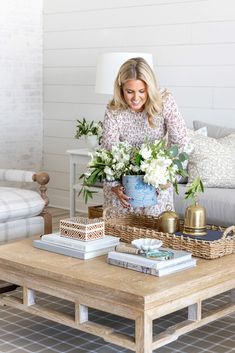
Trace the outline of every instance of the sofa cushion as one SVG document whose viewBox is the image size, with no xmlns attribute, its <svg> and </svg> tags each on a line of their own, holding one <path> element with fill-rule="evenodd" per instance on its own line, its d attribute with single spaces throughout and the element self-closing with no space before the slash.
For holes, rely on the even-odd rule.
<svg viewBox="0 0 235 353">
<path fill-rule="evenodd" d="M 213 188 L 205 188 L 205 192 L 199 194 L 199 204 L 205 207 L 206 211 L 206 216 L 207 224 L 211 224 L 225 226 L 235 225 L 235 189 Z M 181 184 L 177 187 L 179 187 L 179 195 L 174 194 L 174 203 L 176 212 L 180 215 L 180 218 L 184 218 L 186 207 L 193 203 L 191 200 L 184 200 L 184 194 L 187 189 L 186 185 Z"/>
<path fill-rule="evenodd" d="M 24 218 L 32 217 L 40 214 L 45 206 L 45 202 L 37 192 L 31 190 L 27 190 L 18 188 L 4 187 L 0 187 L 0 222 L 5 222 L 14 220 Z"/>
<path fill-rule="evenodd" d="M 223 127 L 218 125 L 208 124 L 208 123 L 196 120 L 197 121 L 193 121 L 193 126 L 195 130 L 205 127 L 207 128 L 207 133 L 209 137 L 217 138 L 221 138 L 231 134 L 234 133 L 235 133 L 235 129 L 233 128 Z"/>
<path fill-rule="evenodd" d="M 235 134 L 232 134 L 223 138 L 218 139 L 194 134 L 191 138 L 194 148 L 189 157 L 188 170 L 189 177 L 188 178 L 188 182 L 190 183 L 199 175 L 205 187 L 235 188 Z"/>
<path fill-rule="evenodd" d="M 0 245 L 6 242 L 29 237 L 32 236 L 44 234 L 44 218 L 40 216 L 39 216 L 28 218 L 16 220 L 0 223 Z"/>
<path fill-rule="evenodd" d="M 207 136 L 207 128 L 205 127 L 203 127 L 197 130 L 193 130 L 188 128 L 187 130 L 190 141 L 185 151 L 186 152 L 189 154 L 191 153 L 193 149 L 193 145 L 191 142 L 192 138 L 195 134 L 198 135 Z M 188 177 L 179 177 L 179 175 L 177 179 L 179 184 L 187 184 L 188 182 Z M 186 170 L 188 166 L 188 160 L 187 160 L 183 162 L 183 166 Z"/>
</svg>

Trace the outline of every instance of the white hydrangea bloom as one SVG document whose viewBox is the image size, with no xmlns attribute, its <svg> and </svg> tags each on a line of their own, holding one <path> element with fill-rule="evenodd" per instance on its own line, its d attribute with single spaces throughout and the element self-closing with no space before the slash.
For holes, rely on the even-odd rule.
<svg viewBox="0 0 235 353">
<path fill-rule="evenodd" d="M 125 168 L 125 164 L 122 162 L 118 162 L 115 166 L 114 164 L 114 169 L 117 170 L 123 170 Z"/>
<path fill-rule="evenodd" d="M 167 166 L 169 166 L 162 161 L 158 160 L 153 160 L 148 164 L 148 168 L 149 169 L 145 170 L 144 181 L 149 184 L 153 185 L 154 187 L 158 188 L 160 184 L 166 184 L 168 181 L 168 177 Z"/>
<path fill-rule="evenodd" d="M 149 147 L 144 144 L 141 146 L 140 153 L 145 160 L 147 160 L 151 157 L 152 153 L 151 149 Z"/>
<path fill-rule="evenodd" d="M 106 174 L 106 179 L 109 181 L 115 180 L 113 171 L 110 167 L 106 166 L 104 169 L 104 173 Z"/>
</svg>

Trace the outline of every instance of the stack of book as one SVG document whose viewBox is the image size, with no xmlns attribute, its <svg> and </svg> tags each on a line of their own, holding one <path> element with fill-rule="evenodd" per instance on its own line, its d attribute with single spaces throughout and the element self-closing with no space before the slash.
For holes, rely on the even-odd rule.
<svg viewBox="0 0 235 353">
<path fill-rule="evenodd" d="M 170 259 L 164 260 L 160 260 L 146 257 L 142 254 L 133 254 L 120 252 L 116 251 L 112 251 L 108 253 L 107 262 L 110 264 L 129 269 L 156 276 L 162 276 L 173 273 L 183 270 L 191 268 L 196 266 L 196 260 L 192 258 L 192 254 L 188 252 L 180 250 L 162 249 L 163 251 L 168 250 L 174 254 Z"/>
<path fill-rule="evenodd" d="M 89 259 L 106 254 L 114 250 L 116 246 L 119 242 L 119 238 L 112 236 L 107 235 L 102 238 L 98 239 L 85 241 L 71 238 L 65 237 L 59 233 L 54 233 L 41 236 L 40 240 L 33 240 L 33 246 L 37 248 L 77 258 L 82 259 Z"/>
<path fill-rule="evenodd" d="M 60 233 L 54 233 L 41 236 L 40 240 L 35 240 L 32 245 L 37 248 L 81 259 L 90 259 L 107 253 L 115 249 L 115 247 L 119 242 L 119 238 L 112 236 L 106 236 L 104 230 L 104 221 L 101 219 L 90 219 L 86 217 L 72 217 L 74 218 L 65 219 L 60 221 Z"/>
</svg>

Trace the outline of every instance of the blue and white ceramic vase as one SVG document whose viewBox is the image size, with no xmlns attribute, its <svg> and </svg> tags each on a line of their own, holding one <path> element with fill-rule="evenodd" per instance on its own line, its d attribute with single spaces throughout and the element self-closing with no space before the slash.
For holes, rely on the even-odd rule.
<svg viewBox="0 0 235 353">
<path fill-rule="evenodd" d="M 130 197 L 130 198 L 129 202 L 133 208 L 140 207 L 147 207 L 152 206 L 157 204 L 157 196 L 155 187 L 149 185 L 143 181 L 143 176 L 141 175 L 127 175 L 122 177 L 122 183 L 125 189 L 125 191 L 126 195 Z"/>
</svg>

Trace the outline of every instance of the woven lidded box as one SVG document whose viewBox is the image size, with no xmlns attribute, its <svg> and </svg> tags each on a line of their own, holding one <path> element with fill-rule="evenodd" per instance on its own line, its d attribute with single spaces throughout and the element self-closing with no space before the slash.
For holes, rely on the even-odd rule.
<svg viewBox="0 0 235 353">
<path fill-rule="evenodd" d="M 104 222 L 99 219 L 95 218 L 96 219 L 90 219 L 86 217 L 74 217 L 68 219 L 60 220 L 60 232 L 63 236 L 72 238 L 86 241 L 87 240 L 99 239 L 104 237 Z"/>
</svg>

